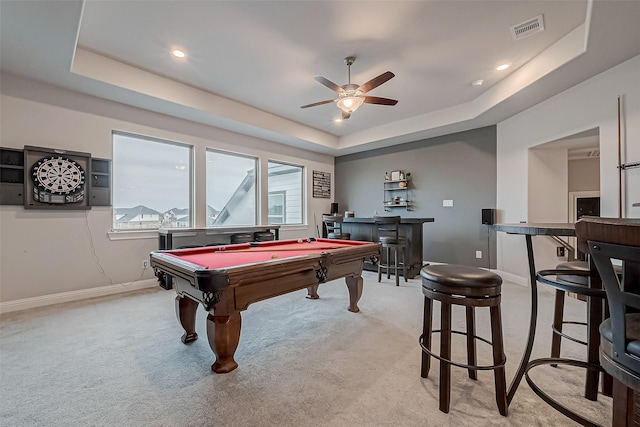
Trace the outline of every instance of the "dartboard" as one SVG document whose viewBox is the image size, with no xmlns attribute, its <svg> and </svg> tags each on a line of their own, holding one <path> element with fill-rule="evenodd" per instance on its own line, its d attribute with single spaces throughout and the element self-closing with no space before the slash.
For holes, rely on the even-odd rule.
<svg viewBox="0 0 640 427">
<path fill-rule="evenodd" d="M 81 165 L 71 159 L 59 156 L 54 156 L 50 157 L 45 157 L 37 161 L 32 167 L 32 179 L 34 183 L 41 191 L 55 195 L 68 195 L 83 191 L 83 187 L 85 180 L 85 173 Z"/>
</svg>

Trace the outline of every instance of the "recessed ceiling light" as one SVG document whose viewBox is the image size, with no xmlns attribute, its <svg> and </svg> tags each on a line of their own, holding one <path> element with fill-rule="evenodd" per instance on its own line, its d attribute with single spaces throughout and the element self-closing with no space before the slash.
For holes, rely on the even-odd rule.
<svg viewBox="0 0 640 427">
<path fill-rule="evenodd" d="M 171 52 L 173 56 L 177 57 L 178 58 L 184 58 L 186 57 L 186 53 L 183 51 L 179 49 L 173 49 Z"/>
<path fill-rule="evenodd" d="M 333 120 L 335 121 L 333 122 L 338 123 L 342 123 L 343 120 L 341 118 L 337 118 Z"/>
<path fill-rule="evenodd" d="M 505 64 L 499 65 L 496 69 L 496 70 L 501 71 L 505 70 L 505 69 L 509 68 L 510 64 L 506 63 Z"/>
<path fill-rule="evenodd" d="M 484 81 L 480 79 L 476 80 L 475 80 L 471 83 L 473 87 L 481 86 L 484 82 Z"/>
</svg>

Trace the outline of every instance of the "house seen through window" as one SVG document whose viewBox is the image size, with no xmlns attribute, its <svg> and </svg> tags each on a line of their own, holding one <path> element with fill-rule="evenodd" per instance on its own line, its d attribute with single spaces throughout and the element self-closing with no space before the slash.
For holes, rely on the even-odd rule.
<svg viewBox="0 0 640 427">
<path fill-rule="evenodd" d="M 303 202 L 304 198 L 303 185 L 303 167 L 272 161 L 268 161 L 268 214 L 269 224 L 299 224 L 303 223 Z"/>
<path fill-rule="evenodd" d="M 121 133 L 113 133 L 113 230 L 157 229 L 164 227 L 190 227 L 192 222 L 191 209 L 191 177 L 192 173 L 191 160 L 191 147 L 183 144 Z"/>
<path fill-rule="evenodd" d="M 220 226 L 253 225 L 257 224 L 257 195 L 256 191 L 257 175 L 257 158 L 213 150 L 207 150 L 206 157 L 206 193 L 207 215 L 207 226 Z"/>
</svg>

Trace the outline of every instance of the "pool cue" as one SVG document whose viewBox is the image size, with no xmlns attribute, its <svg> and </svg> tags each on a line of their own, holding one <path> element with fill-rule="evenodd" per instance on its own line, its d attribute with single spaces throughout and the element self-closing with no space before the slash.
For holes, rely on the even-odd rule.
<svg viewBox="0 0 640 427">
<path fill-rule="evenodd" d="M 623 196 L 622 181 L 622 175 L 623 169 L 621 159 L 621 99 L 620 94 L 617 99 L 618 114 L 617 118 L 618 132 L 618 172 L 619 194 L 619 218 L 622 218 L 622 200 Z"/>
<path fill-rule="evenodd" d="M 291 248 L 287 249 L 283 248 L 277 249 L 271 248 L 273 249 L 254 249 L 256 248 L 248 249 L 241 249 L 219 250 L 215 251 L 215 253 L 230 253 L 253 252 L 280 252 L 280 251 L 284 252 L 293 251 L 291 252 L 300 251 L 305 251 L 323 249 L 340 249 L 343 247 L 337 246 L 321 246 L 323 247 L 301 248 Z"/>
<path fill-rule="evenodd" d="M 316 238 L 320 238 L 320 234 L 319 229 L 317 222 L 316 214 L 314 211 L 314 222 L 316 230 Z"/>
</svg>

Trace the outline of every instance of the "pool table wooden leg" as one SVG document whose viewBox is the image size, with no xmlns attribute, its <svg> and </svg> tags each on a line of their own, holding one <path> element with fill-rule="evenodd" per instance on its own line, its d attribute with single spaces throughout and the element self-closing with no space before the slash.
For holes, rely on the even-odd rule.
<svg viewBox="0 0 640 427">
<path fill-rule="evenodd" d="M 199 303 L 187 297 L 176 296 L 175 303 L 176 314 L 179 322 L 185 331 L 181 338 L 181 341 L 186 344 L 197 340 L 198 335 L 195 331 L 195 317 Z"/>
<path fill-rule="evenodd" d="M 239 342 L 241 327 L 241 312 L 233 311 L 228 315 L 222 315 L 208 314 L 207 319 L 207 332 L 209 344 L 216 357 L 216 361 L 211 368 L 215 373 L 227 373 L 236 369 L 238 365 L 233 356 L 237 348 Z"/>
<path fill-rule="evenodd" d="M 352 312 L 356 313 L 360 311 L 357 305 L 358 302 L 361 297 L 363 289 L 363 279 L 361 275 L 356 276 L 349 276 L 345 277 L 346 284 L 349 290 L 350 304 L 348 310 Z"/>
<path fill-rule="evenodd" d="M 315 285 L 307 287 L 308 293 L 307 298 L 310 299 L 318 299 L 320 298 L 317 292 L 319 285 Z"/>
</svg>

